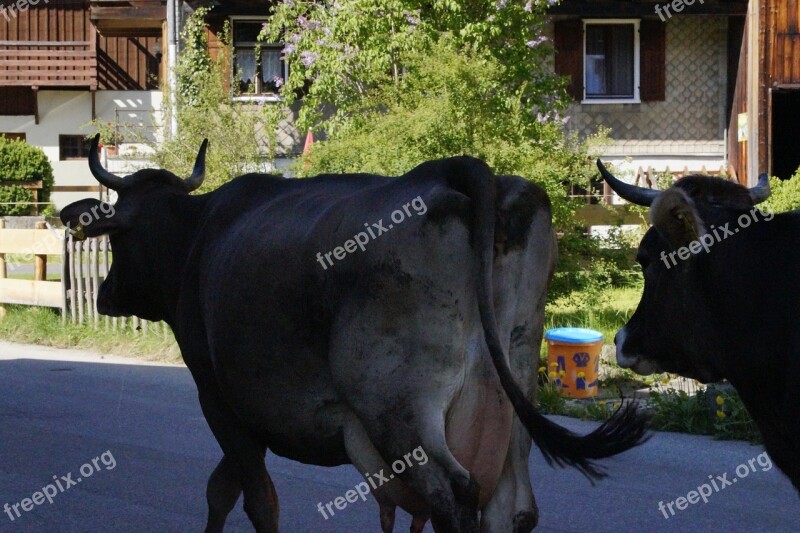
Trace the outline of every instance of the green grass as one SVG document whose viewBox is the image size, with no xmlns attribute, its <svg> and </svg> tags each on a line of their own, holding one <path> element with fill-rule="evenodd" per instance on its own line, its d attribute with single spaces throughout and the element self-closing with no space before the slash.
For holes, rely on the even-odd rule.
<svg viewBox="0 0 800 533">
<path fill-rule="evenodd" d="M 12 342 L 43 345 L 61 348 L 71 348 L 124 356 L 132 356 L 146 360 L 169 362 L 181 362 L 181 356 L 172 334 L 168 328 L 166 336 L 162 331 L 161 326 L 149 328 L 148 333 L 131 331 L 130 320 L 125 330 L 105 329 L 102 317 L 98 329 L 88 325 L 73 325 L 69 321 L 63 325 L 59 310 L 46 308 L 8 305 L 6 316 L 0 322 L 0 339 Z"/>
<path fill-rule="evenodd" d="M 613 339 L 617 331 L 628 321 L 640 299 L 642 289 L 638 287 L 627 287 L 623 288 L 608 288 L 594 295 L 591 291 L 576 291 L 567 296 L 558 298 L 547 304 L 546 309 L 546 329 L 557 327 L 582 327 L 594 329 L 603 333 L 605 343 L 613 343 Z"/>
<path fill-rule="evenodd" d="M 627 369 L 621 369 L 613 362 L 604 362 L 600 363 L 606 379 L 601 380 L 601 390 L 597 399 L 571 400 L 563 397 L 560 391 L 549 385 L 546 373 L 540 373 L 537 401 L 544 412 L 600 421 L 606 420 L 619 405 L 619 390 L 623 391 L 628 398 L 634 390 L 651 387 L 648 397 L 643 398 L 651 415 L 651 427 L 657 430 L 709 435 L 719 439 L 733 439 L 760 442 L 760 433 L 736 392 L 715 392 L 711 389 L 691 395 L 662 384 L 676 377 L 667 374 L 640 376 Z M 557 327 L 588 327 L 602 332 L 606 345 L 613 344 L 614 335 L 629 320 L 641 298 L 641 286 L 632 287 L 577 291 L 548 303 L 546 309 L 546 329 Z M 547 345 L 543 341 L 540 356 L 540 365 L 546 367 Z"/>
</svg>

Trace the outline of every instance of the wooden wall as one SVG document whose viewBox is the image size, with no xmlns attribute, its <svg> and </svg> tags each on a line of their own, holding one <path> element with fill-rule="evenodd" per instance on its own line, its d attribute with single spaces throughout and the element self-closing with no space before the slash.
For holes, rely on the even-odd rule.
<svg viewBox="0 0 800 533">
<path fill-rule="evenodd" d="M 126 37 L 110 37 L 98 36 L 97 48 L 98 64 L 98 89 L 137 90 L 154 90 L 159 88 L 159 59 L 154 52 L 155 45 L 161 43 L 161 38 L 131 35 Z M 7 22 L 4 17 L 0 17 L 0 41 L 87 41 L 94 37 L 93 27 L 89 15 L 89 0 L 50 0 L 46 5 L 42 2 L 26 11 L 20 11 L 16 17 L 10 17 Z M 67 46 L 63 50 L 70 50 L 75 48 Z"/>
<path fill-rule="evenodd" d="M 764 27 L 767 33 L 766 40 L 766 51 L 768 74 L 768 85 L 800 84 L 800 0 L 770 0 L 765 14 L 766 18 Z"/>
<path fill-rule="evenodd" d="M 728 76 L 732 82 L 729 87 L 730 95 L 730 111 L 727 143 L 730 172 L 735 174 L 738 182 L 743 185 L 747 185 L 747 157 L 746 144 L 738 141 L 738 114 L 747 112 L 747 84 L 748 40 L 746 30 L 746 23 L 731 17 L 729 21 L 728 40 L 729 71 Z M 732 59 L 738 57 L 738 62 Z"/>
</svg>

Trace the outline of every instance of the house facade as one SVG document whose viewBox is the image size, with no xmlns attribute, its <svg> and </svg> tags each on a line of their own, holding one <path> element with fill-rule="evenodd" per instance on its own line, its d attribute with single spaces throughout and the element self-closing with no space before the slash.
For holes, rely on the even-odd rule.
<svg viewBox="0 0 800 533">
<path fill-rule="evenodd" d="M 57 183 L 51 199 L 60 207 L 97 189 L 85 162 L 88 146 L 84 139 L 88 131 L 86 125 L 95 119 L 112 123 L 125 122 L 151 127 L 153 112 L 161 108 L 162 96 L 160 86 L 165 70 L 163 58 L 165 2 L 158 0 L 132 2 L 75 0 L 41 0 L 22 4 L 22 8 L 0 12 L 0 134 L 24 140 L 43 149 L 53 165 Z"/>
<path fill-rule="evenodd" d="M 94 130 L 90 124 L 93 120 L 105 122 L 120 132 L 134 129 L 146 132 L 156 140 L 170 125 L 163 115 L 165 88 L 175 83 L 170 74 L 180 48 L 179 34 L 185 20 L 199 4 L 213 7 L 208 19 L 209 49 L 214 56 L 220 47 L 219 35 L 225 22 L 231 21 L 234 39 L 231 70 L 234 89 L 243 105 L 277 100 L 277 86 L 286 74 L 279 47 L 257 42 L 256 38 L 268 14 L 269 4 L 264 2 L 184 2 L 173 0 L 21 0 L 24 8 L 0 11 L 0 133 L 10 138 L 20 138 L 44 150 L 54 167 L 55 186 L 51 199 L 57 208 L 98 191 L 97 183 L 88 171 L 86 134 Z M 125 175 L 145 163 L 138 155 L 147 147 L 121 138 L 113 146 L 103 147 L 101 158 L 110 171 Z M 280 126 L 278 151 L 284 162 L 300 151 L 302 139 L 288 120 Z"/>
<path fill-rule="evenodd" d="M 741 77 L 740 60 L 746 54 L 746 26 L 752 2 L 729 0 L 654 2 L 564 0 L 552 9 L 548 29 L 555 51 L 554 69 L 571 80 L 568 91 L 573 101 L 566 113 L 571 117 L 567 127 L 584 135 L 592 134 L 600 126 L 610 128 L 610 142 L 603 150 L 603 158 L 615 164 L 623 175 L 644 185 L 653 184 L 649 179 L 657 172 L 703 172 L 727 175 L 745 184 L 764 167 L 749 166 L 738 155 L 740 108 L 736 104 L 736 89 Z"/>
</svg>

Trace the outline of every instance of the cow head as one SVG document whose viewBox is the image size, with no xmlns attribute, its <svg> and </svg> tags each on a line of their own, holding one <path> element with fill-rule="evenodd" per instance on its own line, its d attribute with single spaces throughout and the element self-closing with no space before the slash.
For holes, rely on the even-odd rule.
<svg viewBox="0 0 800 533">
<path fill-rule="evenodd" d="M 617 194 L 630 202 L 643 206 L 649 206 L 652 225 L 643 238 L 637 253 L 637 261 L 641 266 L 644 278 L 644 291 L 635 313 L 615 337 L 617 363 L 624 368 L 632 368 L 636 373 L 672 372 L 707 382 L 721 380 L 724 376 L 721 362 L 715 357 L 722 343 L 714 326 L 719 318 L 712 308 L 714 296 L 709 293 L 708 282 L 715 258 L 710 246 L 723 246 L 716 241 L 721 232 L 717 230 L 746 213 L 756 213 L 754 206 L 768 197 L 770 192 L 766 175 L 761 176 L 756 187 L 749 189 L 722 179 L 700 175 L 686 176 L 664 192 L 634 186 L 617 180 L 598 159 L 597 164 L 604 179 Z"/>
<path fill-rule="evenodd" d="M 99 134 L 93 139 L 88 158 L 90 170 L 99 183 L 117 192 L 117 202 L 113 205 L 94 199 L 85 199 L 66 206 L 59 216 L 75 238 L 93 237 L 108 234 L 111 242 L 113 261 L 109 272 L 98 293 L 97 304 L 99 313 L 111 316 L 126 316 L 135 315 L 148 320 L 160 320 L 166 318 L 166 295 L 177 286 L 181 249 L 188 241 L 186 224 L 182 222 L 188 194 L 200 186 L 204 178 L 207 140 L 202 142 L 191 177 L 183 179 L 166 170 L 144 169 L 124 178 L 115 175 L 103 168 L 98 157 Z"/>
</svg>

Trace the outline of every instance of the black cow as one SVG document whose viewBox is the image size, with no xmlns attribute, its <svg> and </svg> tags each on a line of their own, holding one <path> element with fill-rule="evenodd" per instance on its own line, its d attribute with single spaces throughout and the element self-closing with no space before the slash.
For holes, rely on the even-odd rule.
<svg viewBox="0 0 800 533">
<path fill-rule="evenodd" d="M 765 446 L 772 459 L 800 491 L 800 442 L 795 424 L 800 416 L 800 398 L 795 381 L 800 374 L 800 218 L 800 211 L 780 214 L 765 213 L 754 207 L 770 195 L 768 179 L 762 174 L 756 187 L 749 189 L 722 179 L 699 175 L 686 176 L 664 192 L 636 187 L 617 180 L 598 160 L 598 166 L 606 182 L 623 198 L 638 205 L 649 206 L 652 226 L 643 238 L 636 257 L 644 272 L 644 292 L 635 313 L 615 337 L 618 364 L 642 374 L 666 371 L 709 382 L 727 379 L 736 389 L 763 435 Z"/>
<path fill-rule="evenodd" d="M 209 194 L 190 196 L 203 180 L 206 143 L 201 148 L 192 176 L 184 180 L 165 170 L 142 170 L 124 179 L 103 170 L 96 155 L 97 138 L 89 154 L 90 169 L 99 182 L 119 193 L 113 216 L 81 225 L 81 214 L 98 211 L 98 200 L 82 200 L 63 209 L 63 222 L 90 237 L 109 233 L 115 261 L 98 294 L 98 311 L 111 316 L 136 315 L 170 324 L 197 386 L 202 410 L 225 455 L 208 481 L 208 531 L 219 531 L 242 491 L 247 514 L 259 532 L 278 530 L 278 501 L 264 462 L 265 450 L 299 461 L 319 465 L 354 464 L 363 474 L 380 473 L 390 481 L 371 488 L 380 505 L 383 531 L 392 530 L 396 504 L 414 514 L 416 530 L 430 517 L 436 531 L 476 531 L 480 509 L 483 530 L 529 532 L 537 516 L 526 466 L 532 437 L 549 460 L 575 466 L 591 477 L 601 474 L 589 460 L 613 455 L 642 442 L 644 422 L 629 408 L 591 434 L 580 438 L 549 421 L 532 407 L 535 360 L 541 341 L 545 293 L 556 255 L 548 198 L 539 188 L 520 178 L 495 176 L 480 160 L 462 157 L 424 163 L 399 179 L 367 175 L 325 175 L 300 181 L 258 174 L 243 175 Z M 421 459 L 390 479 L 396 461 L 408 461 L 412 451 Z"/>
</svg>

